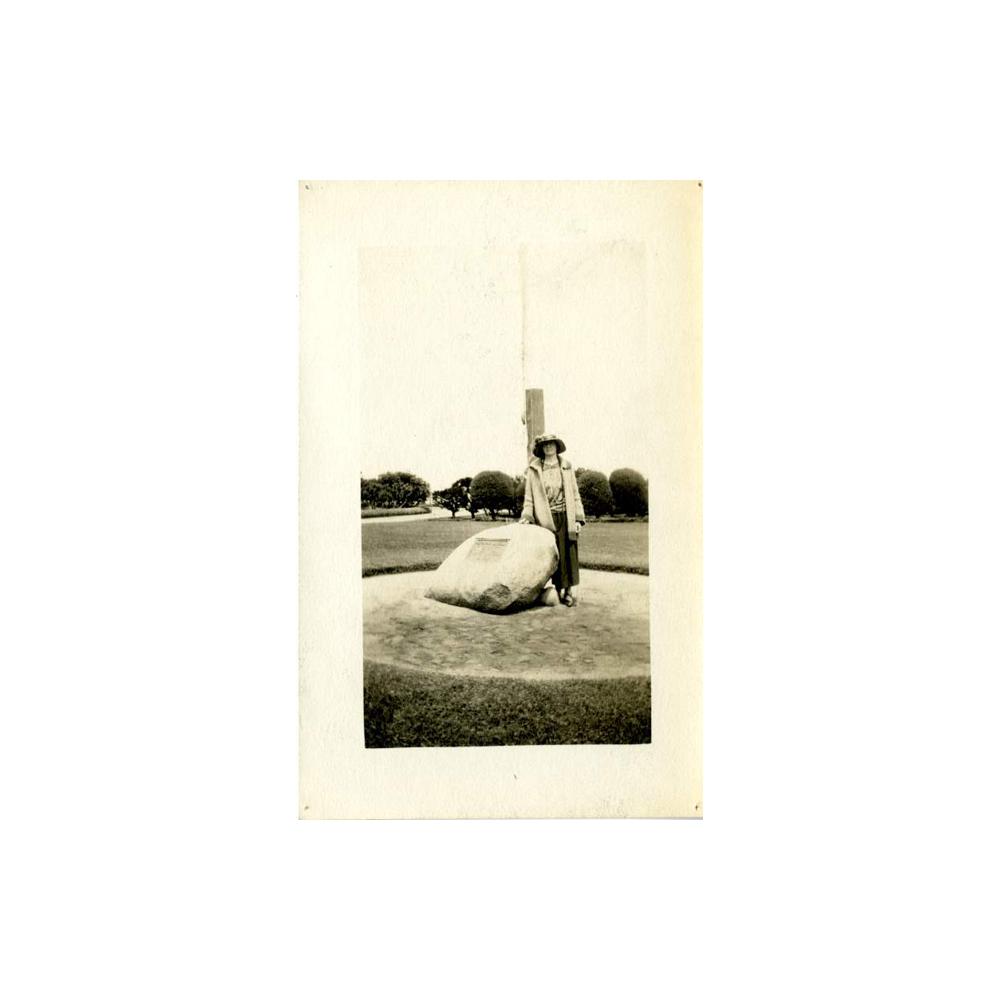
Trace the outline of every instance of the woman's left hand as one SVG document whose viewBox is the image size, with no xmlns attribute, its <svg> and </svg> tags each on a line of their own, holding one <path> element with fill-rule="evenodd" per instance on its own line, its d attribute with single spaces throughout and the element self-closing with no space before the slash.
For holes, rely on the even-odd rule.
<svg viewBox="0 0 1000 1000">
<path fill-rule="evenodd" d="M 583 526 L 583 522 L 576 521 L 576 530 L 578 534 L 581 531 Z"/>
</svg>

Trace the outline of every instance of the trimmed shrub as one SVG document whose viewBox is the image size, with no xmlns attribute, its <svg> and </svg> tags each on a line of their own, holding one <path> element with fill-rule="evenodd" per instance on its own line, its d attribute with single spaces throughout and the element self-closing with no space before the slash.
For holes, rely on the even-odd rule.
<svg viewBox="0 0 1000 1000">
<path fill-rule="evenodd" d="M 510 510 L 511 517 L 520 518 L 523 510 L 524 501 L 525 481 L 524 475 L 520 474 L 512 477 L 513 486 L 512 503 Z"/>
<path fill-rule="evenodd" d="M 644 515 L 648 513 L 648 489 L 647 482 L 643 476 L 635 470 L 623 467 L 612 472 L 609 478 L 609 485 L 613 498 L 615 514 Z"/>
<path fill-rule="evenodd" d="M 490 470 L 479 473 L 472 479 L 470 489 L 470 508 L 474 513 L 478 510 L 485 510 L 493 521 L 501 511 L 510 511 L 514 504 L 514 480 L 504 472 Z"/>
<path fill-rule="evenodd" d="M 361 507 L 401 508 L 418 506 L 426 502 L 430 494 L 430 489 L 427 482 L 409 472 L 387 472 L 372 480 L 361 479 Z"/>
<path fill-rule="evenodd" d="M 587 517 L 597 518 L 611 514 L 614 508 L 614 499 L 608 479 L 603 473 L 586 469 L 579 469 L 576 473 L 580 494 Z"/>
</svg>

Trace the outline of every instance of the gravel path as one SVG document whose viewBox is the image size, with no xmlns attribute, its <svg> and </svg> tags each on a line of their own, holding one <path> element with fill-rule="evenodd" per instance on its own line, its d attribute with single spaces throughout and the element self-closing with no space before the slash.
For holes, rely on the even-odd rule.
<svg viewBox="0 0 1000 1000">
<path fill-rule="evenodd" d="M 507 615 L 492 615 L 439 603 L 423 596 L 432 574 L 428 572 L 369 577 L 363 580 L 364 616 L 364 657 L 368 661 L 418 670 L 461 675 L 546 680 L 649 676 L 648 577 L 586 570 L 581 571 L 580 603 L 577 607 L 537 607 Z"/>
<path fill-rule="evenodd" d="M 471 516 L 459 514 L 454 519 L 449 511 L 439 508 L 431 508 L 430 513 L 424 513 L 400 515 L 393 515 L 370 517 L 361 519 L 362 526 L 369 525 L 373 523 L 403 523 L 424 520 L 459 520 L 472 521 Z"/>
</svg>

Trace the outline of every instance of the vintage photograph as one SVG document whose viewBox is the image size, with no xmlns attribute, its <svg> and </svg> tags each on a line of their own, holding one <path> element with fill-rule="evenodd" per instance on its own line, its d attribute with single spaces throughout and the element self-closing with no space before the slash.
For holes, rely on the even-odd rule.
<svg viewBox="0 0 1000 1000">
<path fill-rule="evenodd" d="M 652 423 L 648 333 L 645 310 L 645 247 L 633 242 L 593 242 L 583 239 L 561 246 L 363 248 L 360 255 L 362 450 L 360 501 L 364 614 L 364 725 L 366 748 L 534 744 L 636 744 L 650 741 L 648 448 Z"/>
<path fill-rule="evenodd" d="M 701 184 L 697 181 L 304 182 L 300 182 L 302 335 L 300 383 L 300 814 L 305 818 L 352 816 L 624 816 L 701 814 Z"/>
</svg>

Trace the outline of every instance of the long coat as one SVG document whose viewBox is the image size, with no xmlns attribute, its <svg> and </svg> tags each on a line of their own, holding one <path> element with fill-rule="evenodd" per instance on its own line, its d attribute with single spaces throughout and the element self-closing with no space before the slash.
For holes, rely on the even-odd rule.
<svg viewBox="0 0 1000 1000">
<path fill-rule="evenodd" d="M 542 460 L 533 458 L 525 471 L 525 491 L 522 517 L 531 518 L 539 525 L 555 532 L 555 524 L 551 514 L 542 478 Z M 576 522 L 585 523 L 585 514 L 575 474 L 571 465 L 567 460 L 560 458 L 568 529 L 571 536 L 577 536 Z"/>
</svg>

